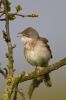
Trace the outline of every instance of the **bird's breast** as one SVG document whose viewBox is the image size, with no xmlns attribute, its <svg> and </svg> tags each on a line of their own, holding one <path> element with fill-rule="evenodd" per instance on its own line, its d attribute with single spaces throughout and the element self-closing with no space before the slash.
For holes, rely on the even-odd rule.
<svg viewBox="0 0 66 100">
<path fill-rule="evenodd" d="M 35 66 L 39 66 L 45 64 L 43 63 L 47 63 L 50 58 L 50 53 L 47 49 L 46 47 L 37 47 L 33 49 L 28 48 L 30 49 L 25 48 L 25 52 L 23 53 L 25 53 L 25 57 L 29 63 Z"/>
</svg>

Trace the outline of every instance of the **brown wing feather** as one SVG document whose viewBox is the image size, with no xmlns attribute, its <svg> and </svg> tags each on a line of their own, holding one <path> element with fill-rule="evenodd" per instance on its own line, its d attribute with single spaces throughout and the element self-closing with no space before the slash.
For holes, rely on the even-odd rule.
<svg viewBox="0 0 66 100">
<path fill-rule="evenodd" d="M 39 39 L 45 43 L 48 43 L 48 39 L 43 37 L 39 37 L 41 38 Z"/>
<path fill-rule="evenodd" d="M 52 54 L 50 47 L 47 43 L 46 46 L 50 52 L 51 54 L 51 59 L 53 57 Z"/>
<path fill-rule="evenodd" d="M 47 43 L 49 42 L 47 38 L 41 37 L 40 36 L 40 40 L 44 42 L 46 45 L 46 46 L 50 52 L 51 54 L 51 59 L 52 57 L 52 53 L 50 47 Z"/>
</svg>

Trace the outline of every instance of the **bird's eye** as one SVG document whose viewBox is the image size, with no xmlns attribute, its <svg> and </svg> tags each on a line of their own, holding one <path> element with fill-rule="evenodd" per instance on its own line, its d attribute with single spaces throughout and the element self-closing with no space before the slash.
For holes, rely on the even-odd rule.
<svg viewBox="0 0 66 100">
<path fill-rule="evenodd" d="M 22 35 L 28 37 L 29 37 L 31 36 L 27 33 L 25 34 Z"/>
</svg>

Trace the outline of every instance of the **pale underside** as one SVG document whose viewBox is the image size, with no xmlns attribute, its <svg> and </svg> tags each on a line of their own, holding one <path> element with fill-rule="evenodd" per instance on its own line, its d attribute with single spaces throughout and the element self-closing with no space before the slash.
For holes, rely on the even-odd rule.
<svg viewBox="0 0 66 100">
<path fill-rule="evenodd" d="M 47 65 L 49 60 L 51 57 L 51 55 L 49 51 L 44 43 L 41 42 L 43 41 L 37 41 L 36 45 L 35 43 L 34 45 L 35 40 L 33 43 L 30 43 L 31 40 L 29 40 L 29 42 L 25 44 L 25 50 L 24 48 L 25 57 L 30 64 L 34 66 L 42 66 L 43 68 L 43 65 Z M 26 39 L 25 38 L 25 40 L 26 40 Z M 23 41 L 23 40 L 22 39 L 22 41 Z"/>
</svg>

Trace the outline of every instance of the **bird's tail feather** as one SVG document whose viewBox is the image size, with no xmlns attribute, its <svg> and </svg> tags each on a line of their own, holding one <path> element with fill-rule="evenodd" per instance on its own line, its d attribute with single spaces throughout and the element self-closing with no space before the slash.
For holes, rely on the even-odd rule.
<svg viewBox="0 0 66 100">
<path fill-rule="evenodd" d="M 45 84 L 47 87 L 51 87 L 52 85 L 49 74 L 45 74 L 44 76 L 44 80 Z"/>
</svg>

